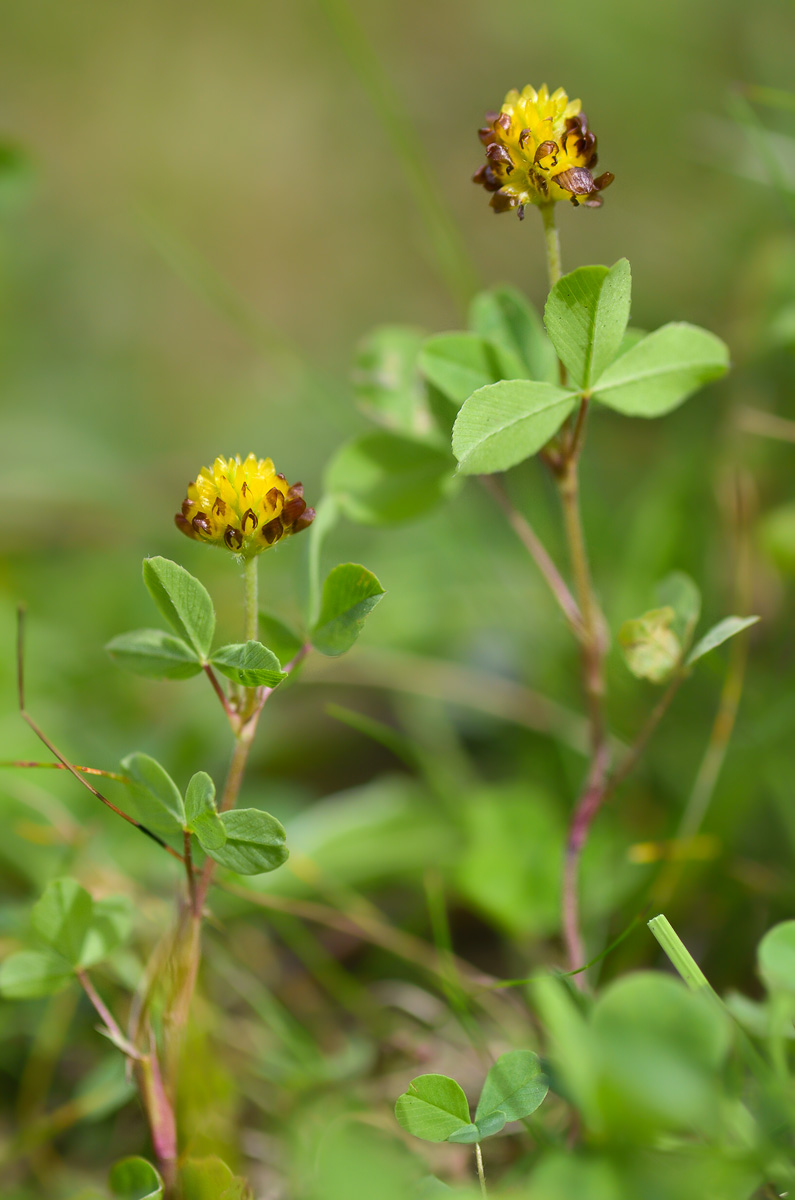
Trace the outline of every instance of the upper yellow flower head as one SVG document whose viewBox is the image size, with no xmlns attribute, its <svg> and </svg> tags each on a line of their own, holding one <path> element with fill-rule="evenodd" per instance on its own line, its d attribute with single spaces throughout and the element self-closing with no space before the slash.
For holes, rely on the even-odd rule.
<svg viewBox="0 0 795 1200">
<path fill-rule="evenodd" d="M 497 213 L 516 208 L 521 219 L 524 215 L 524 206 L 530 203 L 540 205 L 569 199 L 574 205 L 597 207 L 603 203 L 599 194 L 615 177 L 608 171 L 594 179 L 591 169 L 597 162 L 596 137 L 589 129 L 579 100 L 570 101 L 561 88 L 550 95 L 546 84 L 537 93 L 531 86 L 509 92 L 499 113 L 489 113 L 479 135 L 486 148 L 488 163 L 475 172 L 474 181 L 494 193 L 490 203 Z"/>
<path fill-rule="evenodd" d="M 250 558 L 273 545 L 284 536 L 299 532 L 310 525 L 315 515 L 315 510 L 306 507 L 301 482 L 289 486 L 283 474 L 276 473 L 271 459 L 257 459 L 253 453 L 242 462 L 239 456 L 227 459 L 218 456 L 211 468 L 202 468 L 195 482 L 189 483 L 181 511 L 175 517 L 175 524 L 189 537 L 212 544 L 223 545 L 241 557 Z"/>
</svg>

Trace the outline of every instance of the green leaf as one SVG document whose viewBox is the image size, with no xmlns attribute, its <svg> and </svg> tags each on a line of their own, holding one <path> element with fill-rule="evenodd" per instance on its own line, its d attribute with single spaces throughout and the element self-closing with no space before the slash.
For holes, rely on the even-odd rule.
<svg viewBox="0 0 795 1200">
<path fill-rule="evenodd" d="M 634 972 L 608 985 L 600 994 L 592 1010 L 591 1029 L 599 1065 L 599 1103 L 605 1122 L 622 1137 L 633 1136 L 647 1145 L 650 1132 L 668 1128 L 687 1130 L 689 1135 L 714 1126 L 715 1111 L 726 1086 L 720 1070 L 731 1045 L 731 1021 L 703 990 L 690 992 L 682 982 L 660 972 Z"/>
<path fill-rule="evenodd" d="M 220 815 L 226 834 L 225 845 L 216 847 L 205 846 L 207 853 L 220 864 L 242 875 L 253 875 L 272 871 L 284 863 L 288 856 L 285 831 L 279 821 L 268 813 L 258 809 L 237 809 Z"/>
<path fill-rule="evenodd" d="M 372 420 L 389 429 L 412 436 L 421 436 L 431 432 L 432 424 L 422 378 L 418 368 L 418 356 L 425 337 L 418 329 L 400 326 L 384 326 L 373 331 L 359 346 L 356 353 L 353 375 L 354 393 L 360 408 Z"/>
<path fill-rule="evenodd" d="M 212 643 L 215 626 L 215 615 L 211 598 L 203 585 L 181 566 L 163 557 L 153 557 L 143 560 L 143 574 L 144 582 L 160 612 L 180 637 L 189 643 L 202 661 L 206 660 Z"/>
<path fill-rule="evenodd" d="M 701 595 L 697 586 L 690 576 L 680 571 L 673 571 L 658 583 L 656 591 L 660 607 L 670 607 L 675 612 L 671 627 L 683 646 L 689 645 L 701 613 Z"/>
<path fill-rule="evenodd" d="M 379 602 L 386 592 L 375 576 L 360 564 L 346 563 L 334 567 L 324 582 L 320 611 L 316 622 L 310 633 L 311 644 L 321 653 L 328 656 L 338 656 L 350 649 L 360 635 L 366 617 Z"/>
<path fill-rule="evenodd" d="M 471 333 L 456 332 L 436 335 L 426 340 L 419 355 L 419 366 L 425 377 L 455 404 L 460 405 L 473 391 L 502 378 L 497 348 L 483 338 Z"/>
<path fill-rule="evenodd" d="M 37 998 L 54 994 L 62 990 L 74 978 L 73 973 L 64 959 L 50 951 L 22 951 L 7 957 L 0 966 L 0 994 L 9 999 L 20 999 Z"/>
<path fill-rule="evenodd" d="M 469 1129 L 471 1125 L 469 1108 L 465 1093 L 457 1082 L 451 1078 L 440 1074 L 424 1074 L 412 1080 L 407 1091 L 397 1099 L 394 1114 L 401 1127 L 419 1138 L 433 1142 L 441 1142 L 449 1139 L 451 1135 Z"/>
<path fill-rule="evenodd" d="M 198 772 L 190 779 L 185 797 L 186 827 L 197 836 L 202 847 L 207 852 L 222 847 L 226 842 L 226 830 L 216 810 L 215 795 L 215 786 L 210 776 L 204 772 Z"/>
<path fill-rule="evenodd" d="M 202 667 L 194 651 L 182 640 L 160 630 L 141 629 L 114 637 L 105 647 L 110 656 L 121 666 L 137 674 L 151 678 L 186 679 L 200 672 Z"/>
<path fill-rule="evenodd" d="M 305 640 L 299 633 L 272 614 L 260 611 L 259 616 L 259 632 L 263 643 L 274 653 L 281 664 L 288 664 L 301 649 Z"/>
<path fill-rule="evenodd" d="M 159 1173 L 151 1164 L 141 1157 L 128 1157 L 116 1163 L 110 1171 L 109 1182 L 111 1193 L 120 1200 L 162 1200 L 164 1193 L 164 1185 Z"/>
<path fill-rule="evenodd" d="M 190 827 L 192 822 L 199 816 L 216 811 L 215 797 L 216 793 L 213 779 L 205 772 L 197 772 L 190 779 L 185 795 L 185 810 L 186 826 Z"/>
<path fill-rule="evenodd" d="M 60 878 L 49 883 L 41 897 L 32 909 L 31 924 L 37 935 L 49 946 L 54 949 L 75 968 L 82 965 L 81 956 L 85 939 L 91 922 L 93 903 L 91 895 L 72 878 Z"/>
<path fill-rule="evenodd" d="M 528 1116 L 536 1110 L 546 1097 L 549 1086 L 537 1055 L 527 1050 L 516 1050 L 501 1055 L 488 1072 L 478 1104 L 475 1116 L 475 1122 L 484 1137 L 498 1132 L 507 1121 L 516 1121 Z"/>
<path fill-rule="evenodd" d="M 181 793 L 168 773 L 156 760 L 141 752 L 136 752 L 123 759 L 121 765 L 129 780 L 128 787 L 133 797 L 141 821 L 155 833 L 167 834 L 183 830 L 185 823 L 185 813 Z"/>
<path fill-rule="evenodd" d="M 593 398 L 603 404 L 626 415 L 654 418 L 671 411 L 705 383 L 724 375 L 729 365 L 728 349 L 720 339 L 703 329 L 684 323 L 672 323 L 654 331 L 612 363 L 594 385 Z"/>
<path fill-rule="evenodd" d="M 252 640 L 241 644 L 232 644 L 221 647 L 212 654 L 211 663 L 227 677 L 246 687 L 275 687 L 286 678 L 278 660 L 273 652 L 257 641 Z"/>
<path fill-rule="evenodd" d="M 644 678 L 656 683 L 666 682 L 680 661 L 683 646 L 671 627 L 675 618 L 674 609 L 668 606 L 646 612 L 642 617 L 625 621 L 619 631 L 618 640 L 629 670 L 638 678 Z"/>
<path fill-rule="evenodd" d="M 503 378 L 528 378 L 533 380 L 554 382 L 557 377 L 557 362 L 554 350 L 546 335 L 541 321 L 535 309 L 518 290 L 507 286 L 501 286 L 477 294 L 471 304 L 469 318 L 472 330 L 497 348 Z"/>
<path fill-rule="evenodd" d="M 90 967 L 108 958 L 111 953 L 127 940 L 132 929 L 133 911 L 131 899 L 124 895 L 113 895 L 94 901 L 90 924 L 81 953 L 81 966 Z"/>
<path fill-rule="evenodd" d="M 690 666 L 729 639 L 758 622 L 760 618 L 756 616 L 744 617 L 730 616 L 719 622 L 700 639 L 693 648 L 686 661 L 686 665 Z"/>
<path fill-rule="evenodd" d="M 437 506 L 456 486 L 453 461 L 448 451 L 429 444 L 385 432 L 374 432 L 363 435 L 342 447 L 330 464 L 326 477 L 326 487 L 348 517 L 360 523 L 375 525 L 398 523 L 415 519 Z"/>
<path fill-rule="evenodd" d="M 221 1200 L 234 1194 L 230 1191 L 237 1182 L 242 1184 L 243 1180 L 236 1180 L 230 1168 L 219 1158 L 214 1155 L 202 1158 L 187 1159 L 180 1168 L 181 1200 Z"/>
<path fill-rule="evenodd" d="M 465 401 L 454 425 L 452 447 L 463 474 L 487 474 L 507 470 L 540 450 L 558 430 L 575 406 L 576 393 L 549 383 L 518 380 L 498 383 L 479 389 Z"/>
<path fill-rule="evenodd" d="M 758 947 L 758 961 L 759 971 L 767 989 L 771 991 L 780 990 L 795 993 L 795 920 L 789 920 L 777 924 L 764 935 Z"/>
<path fill-rule="evenodd" d="M 618 354 L 628 322 L 631 296 L 630 266 L 626 259 L 622 259 L 609 269 L 603 266 L 585 266 L 561 278 L 552 289 L 545 305 L 545 324 L 551 341 L 560 359 L 567 369 L 573 383 L 585 391 L 590 391 L 594 383 Z"/>
</svg>

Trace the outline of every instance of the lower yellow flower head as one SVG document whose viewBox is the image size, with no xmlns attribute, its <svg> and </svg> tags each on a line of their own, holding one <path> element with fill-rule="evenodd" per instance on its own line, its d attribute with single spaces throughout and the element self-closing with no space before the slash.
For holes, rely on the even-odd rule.
<svg viewBox="0 0 795 1200">
<path fill-rule="evenodd" d="M 202 468 L 195 482 L 189 483 L 181 511 L 175 517 L 176 526 L 188 536 L 197 540 L 224 546 L 241 557 L 250 558 L 269 548 L 285 536 L 299 532 L 310 525 L 315 515 L 315 510 L 306 507 L 301 482 L 289 486 L 283 474 L 276 473 L 272 459 L 258 459 L 250 453 L 244 462 L 237 456 L 227 459 L 218 456 L 211 468 Z"/>
<path fill-rule="evenodd" d="M 476 172 L 473 179 L 493 194 L 490 204 L 497 213 L 516 208 L 521 219 L 527 204 L 543 205 L 568 199 L 572 204 L 599 207 L 602 202 L 600 194 L 615 178 L 609 171 L 595 178 L 591 172 L 597 161 L 596 137 L 589 129 L 579 100 L 570 100 L 561 88 L 550 95 L 545 84 L 537 93 L 531 86 L 509 92 L 499 113 L 488 113 L 485 126 L 478 131 L 489 161 Z"/>
</svg>

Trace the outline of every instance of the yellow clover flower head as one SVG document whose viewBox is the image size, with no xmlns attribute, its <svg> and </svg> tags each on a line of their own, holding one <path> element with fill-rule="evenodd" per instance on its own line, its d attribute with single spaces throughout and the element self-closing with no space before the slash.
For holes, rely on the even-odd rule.
<svg viewBox="0 0 795 1200">
<path fill-rule="evenodd" d="M 306 507 L 302 483 L 288 484 L 284 475 L 276 472 L 271 458 L 259 459 L 250 453 L 244 461 L 238 456 L 228 458 L 218 457 L 211 468 L 203 467 L 195 481 L 190 483 L 180 512 L 175 517 L 176 527 L 193 539 L 225 547 L 240 557 L 250 558 L 276 544 L 281 538 L 301 531 L 310 525 L 315 515 L 314 509 Z"/>
<path fill-rule="evenodd" d="M 546 84 L 537 92 L 529 85 L 520 92 L 514 88 L 508 93 L 499 113 L 489 113 L 479 135 L 486 148 L 487 164 L 480 167 L 472 179 L 493 193 L 490 204 L 497 213 L 516 208 L 521 220 L 526 204 L 542 205 L 567 200 L 577 206 L 599 207 L 602 202 L 600 194 L 615 178 L 609 171 L 594 178 L 592 169 L 597 163 L 596 136 L 589 129 L 579 100 L 570 100 L 561 87 L 550 95 Z"/>
</svg>

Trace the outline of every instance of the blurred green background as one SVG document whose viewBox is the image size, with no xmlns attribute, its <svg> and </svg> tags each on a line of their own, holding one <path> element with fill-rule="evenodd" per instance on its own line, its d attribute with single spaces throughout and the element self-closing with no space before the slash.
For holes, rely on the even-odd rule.
<svg viewBox="0 0 795 1200">
<path fill-rule="evenodd" d="M 794 419 L 795 117 L 784 105 L 749 105 L 744 87 L 791 87 L 794 6 L 781 0 L 673 0 L 665 6 L 573 0 L 566 6 L 468 1 L 193 2 L 2 4 L 0 136 L 24 158 L 0 183 L 0 685 L 0 755 L 42 757 L 15 710 L 15 605 L 29 606 L 29 708 L 73 759 L 111 768 L 133 748 L 157 755 L 183 786 L 193 769 L 223 772 L 228 740 L 201 680 L 177 686 L 123 677 L 101 648 L 118 631 L 158 622 L 140 580 L 140 558 L 162 553 L 200 575 L 216 599 L 224 634 L 237 638 L 239 578 L 229 558 L 183 539 L 172 524 L 188 479 L 218 454 L 267 454 L 315 500 L 332 451 L 363 427 L 348 382 L 355 344 L 379 322 L 456 329 L 474 288 L 509 281 L 542 305 L 546 290 L 540 221 L 493 215 L 469 178 L 481 160 L 476 128 L 511 86 L 545 82 L 580 97 L 600 141 L 600 167 L 616 174 L 603 209 L 561 212 L 564 268 L 628 256 L 634 274 L 633 324 L 646 329 L 676 318 L 707 325 L 729 341 L 736 371 L 663 422 L 630 422 L 608 413 L 593 421 L 584 466 L 585 518 L 596 580 L 611 629 L 652 605 L 654 581 L 678 567 L 701 584 L 710 622 L 743 605 L 764 617 L 753 638 L 738 724 L 706 818 L 708 860 L 686 865 L 667 910 L 716 985 L 755 989 L 753 946 L 766 927 L 792 911 L 795 834 L 791 748 L 795 705 L 791 611 L 795 518 L 772 514 L 793 499 L 793 444 L 748 432 L 747 407 Z M 498 975 L 525 974 L 562 958 L 556 937 L 558 869 L 563 827 L 582 774 L 576 653 L 542 585 L 492 503 L 474 485 L 426 520 L 384 530 L 343 525 L 327 541 L 324 562 L 363 561 L 389 591 L 348 660 L 314 667 L 270 707 L 245 794 L 284 820 L 292 846 L 322 865 L 323 886 L 286 871 L 262 884 L 276 893 L 354 903 L 348 888 L 364 891 L 399 924 L 432 941 L 429 898 L 444 896 L 458 953 Z M 207 995 L 223 1016 L 199 1015 L 203 1032 L 223 1032 L 238 1002 L 223 982 L 262 1003 L 209 1089 L 221 1116 L 207 1139 L 244 1162 L 279 1159 L 255 1118 L 242 1142 L 233 1128 L 238 1111 L 276 1117 L 314 1071 L 354 1079 L 386 1105 L 425 1053 L 440 1070 L 451 1047 L 416 1034 L 419 986 L 406 963 L 283 917 L 273 940 L 247 907 L 228 900 L 229 942 L 209 936 Z M 146 947 L 172 898 L 177 876 L 61 777 L 3 773 L 2 938 L 12 947 L 30 902 L 54 871 L 71 870 L 101 890 L 132 874 Z M 701 764 L 728 665 L 725 653 L 700 668 L 656 738 L 645 765 L 600 818 L 586 869 L 589 946 L 600 951 L 647 905 L 655 869 L 633 862 L 630 846 L 672 836 Z M 88 1012 L 42 1052 L 43 1005 L 3 1005 L 0 1067 L 10 1101 L 0 1134 L 72 1093 L 76 1079 L 100 1060 Z M 378 717 L 420 744 L 434 763 L 424 778 L 325 711 L 331 699 Z M 91 1178 L 94 1160 L 140 1147 L 143 1133 L 129 1109 L 71 1140 L 65 1155 Z M 301 602 L 305 549 L 297 539 L 262 560 L 261 587 L 267 606 L 288 617 Z M 562 561 L 556 501 L 537 463 L 513 471 L 509 488 Z M 610 655 L 611 711 L 615 735 L 628 742 L 656 697 Z M 606 975 L 659 960 L 642 924 L 602 965 Z M 379 989 L 404 974 L 412 994 L 395 1018 L 372 1013 Z M 58 1171 L 62 1144 L 37 1159 L 53 1195 L 70 1194 Z M 31 1082 L 30 1054 L 52 1061 L 52 1088 Z M 286 1003 L 304 1033 L 273 1016 Z"/>
</svg>

